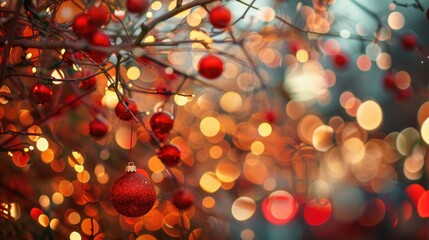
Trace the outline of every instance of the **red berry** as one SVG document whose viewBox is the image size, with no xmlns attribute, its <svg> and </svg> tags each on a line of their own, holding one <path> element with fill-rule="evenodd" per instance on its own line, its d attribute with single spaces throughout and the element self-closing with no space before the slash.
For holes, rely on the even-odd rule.
<svg viewBox="0 0 429 240">
<path fill-rule="evenodd" d="M 31 92 L 31 94 L 34 100 L 39 104 L 43 104 L 48 103 L 51 99 L 53 95 L 53 93 L 52 89 L 41 83 L 37 83 L 32 87 Z"/>
<path fill-rule="evenodd" d="M 180 210 L 185 210 L 189 208 L 193 205 L 194 201 L 194 196 L 192 192 L 186 189 L 177 189 L 173 194 L 171 201 L 176 208 Z"/>
<path fill-rule="evenodd" d="M 107 48 L 111 46 L 110 39 L 103 31 L 97 31 L 92 37 L 90 43 L 93 45 L 101 47 L 105 47 Z M 107 53 L 93 50 L 92 50 L 88 52 L 89 56 L 97 63 L 102 63 L 107 57 Z"/>
<path fill-rule="evenodd" d="M 165 112 L 158 112 L 153 114 L 150 119 L 150 125 L 152 129 L 153 132 L 157 135 L 162 135 L 167 134 L 172 130 L 174 122 L 174 118 L 172 114 L 164 111 Z"/>
<path fill-rule="evenodd" d="M 216 28 L 223 28 L 227 27 L 230 23 L 232 18 L 230 11 L 225 7 L 221 5 L 214 8 L 210 11 L 209 19 L 212 25 Z"/>
<path fill-rule="evenodd" d="M 129 121 L 129 120 L 133 119 L 133 115 L 136 116 L 138 111 L 137 110 L 137 106 L 135 102 L 130 99 L 128 99 L 124 98 L 123 101 L 118 103 L 115 108 L 115 113 L 118 118 L 125 121 Z M 126 108 L 124 105 L 124 104 L 128 106 Z"/>
<path fill-rule="evenodd" d="M 91 78 L 79 82 L 78 88 L 85 90 L 89 90 L 93 88 L 96 84 L 96 79 L 95 77 L 91 77 Z"/>
<path fill-rule="evenodd" d="M 157 153 L 157 157 L 161 160 L 163 164 L 169 167 L 173 167 L 179 164 L 181 160 L 181 154 L 180 150 L 176 147 L 172 145 L 165 145 L 159 149 Z"/>
<path fill-rule="evenodd" d="M 89 19 L 91 24 L 97 27 L 100 27 L 107 24 L 109 22 L 110 18 L 110 11 L 108 7 L 104 4 L 102 4 L 98 7 L 94 6 L 89 9 L 88 11 Z"/>
<path fill-rule="evenodd" d="M 88 14 L 84 13 L 83 13 L 76 16 L 73 22 L 73 26 L 72 27 L 75 34 L 80 37 L 86 38 L 90 38 L 95 31 L 96 30 L 95 26 L 91 25 L 90 22 L 90 18 Z"/>
<path fill-rule="evenodd" d="M 404 49 L 408 50 L 412 50 L 416 48 L 417 44 L 417 39 L 415 35 L 411 33 L 410 33 L 403 35 L 401 38 L 401 42 Z"/>
<path fill-rule="evenodd" d="M 343 54 L 344 53 L 340 53 L 335 55 L 334 55 L 332 60 L 335 67 L 340 68 L 338 69 L 343 69 L 347 67 L 348 63 L 348 59 L 347 55 Z"/>
<path fill-rule="evenodd" d="M 147 11 L 149 4 L 148 0 L 127 0 L 126 6 L 129 12 L 132 13 L 141 14 Z"/>
<path fill-rule="evenodd" d="M 383 84 L 386 89 L 390 89 L 391 90 L 396 89 L 395 80 L 394 82 L 395 76 L 396 75 L 392 72 L 390 71 L 386 73 L 383 77 Z"/>
<path fill-rule="evenodd" d="M 208 55 L 203 57 L 202 57 L 200 61 L 198 66 L 198 70 L 199 74 L 208 79 L 214 79 L 218 77 L 222 74 L 223 70 L 223 64 L 222 60 L 218 57 L 214 55 Z"/>
<path fill-rule="evenodd" d="M 105 121 L 100 120 L 98 119 L 94 119 L 96 120 L 92 120 L 89 124 L 89 133 L 92 137 L 96 138 L 100 138 L 104 137 L 107 133 L 109 129 L 108 130 L 108 126 Z"/>
</svg>

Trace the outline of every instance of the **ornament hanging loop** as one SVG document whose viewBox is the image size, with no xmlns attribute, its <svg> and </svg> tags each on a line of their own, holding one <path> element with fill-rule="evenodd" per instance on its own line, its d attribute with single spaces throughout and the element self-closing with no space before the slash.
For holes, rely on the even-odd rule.
<svg viewBox="0 0 429 240">
<path fill-rule="evenodd" d="M 125 169 L 125 172 L 136 172 L 136 167 L 133 162 L 129 162 Z"/>
</svg>

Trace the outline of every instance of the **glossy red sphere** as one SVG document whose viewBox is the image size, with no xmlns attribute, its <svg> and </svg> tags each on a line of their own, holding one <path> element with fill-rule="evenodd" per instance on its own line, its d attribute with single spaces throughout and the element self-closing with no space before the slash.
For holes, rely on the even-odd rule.
<svg viewBox="0 0 429 240">
<path fill-rule="evenodd" d="M 185 210 L 189 208 L 193 205 L 194 201 L 194 196 L 192 192 L 186 189 L 180 188 L 182 189 L 175 190 L 171 199 L 172 204 L 178 209 L 181 210 Z"/>
<path fill-rule="evenodd" d="M 103 47 L 107 48 L 111 46 L 110 39 L 103 31 L 97 31 L 92 37 L 90 41 L 91 44 L 99 47 Z M 92 59 L 97 63 L 102 63 L 107 57 L 108 56 L 107 53 L 100 51 L 92 50 L 88 52 L 88 53 L 91 59 Z"/>
<path fill-rule="evenodd" d="M 150 119 L 150 125 L 152 129 L 152 130 L 156 135 L 160 135 L 167 134 L 172 130 L 174 122 L 174 118 L 172 114 L 168 112 L 162 111 L 164 112 L 157 112 L 152 115 Z"/>
<path fill-rule="evenodd" d="M 142 216 L 151 210 L 155 202 L 156 198 L 156 193 L 154 187 L 148 178 L 143 175 L 139 173 L 133 172 L 128 172 L 115 181 L 111 189 L 110 196 L 112 204 L 117 212 L 127 217 L 138 217 Z"/>
<path fill-rule="evenodd" d="M 136 103 L 133 100 L 125 98 L 124 97 L 123 102 L 118 102 L 118 103 L 115 108 L 115 113 L 118 118 L 125 121 L 128 121 L 133 119 L 133 115 L 136 116 L 137 116 L 138 112 Z M 127 106 L 126 108 L 124 105 L 124 104 Z"/>
<path fill-rule="evenodd" d="M 92 34 L 94 33 L 91 28 L 89 22 L 89 15 L 85 13 L 83 13 L 76 16 L 73 21 L 73 27 L 72 27 L 74 32 L 77 36 L 87 38 Z"/>
<path fill-rule="evenodd" d="M 180 163 L 181 159 L 181 153 L 179 149 L 175 146 L 171 145 L 166 145 L 157 150 L 157 157 L 161 160 L 163 164 L 169 167 L 173 167 L 178 165 Z"/>
<path fill-rule="evenodd" d="M 127 0 L 126 6 L 128 11 L 132 13 L 141 14 L 147 11 L 147 10 L 149 6 L 149 1 L 147 0 Z"/>
<path fill-rule="evenodd" d="M 342 69 L 346 68 L 348 65 L 348 60 L 349 62 L 347 55 L 343 54 L 344 53 L 340 53 L 335 55 L 334 54 L 332 61 L 333 65 L 337 68 Z"/>
<path fill-rule="evenodd" d="M 93 120 L 89 123 L 89 133 L 92 137 L 96 138 L 100 138 L 104 137 L 107 133 L 109 129 L 107 123 L 104 121 L 97 119 Z"/>
<path fill-rule="evenodd" d="M 88 11 L 88 12 L 90 23 L 91 24 L 97 27 L 100 27 L 107 24 L 109 22 L 110 18 L 110 11 L 108 7 L 104 4 L 101 4 L 101 5 L 97 7 L 95 6 L 91 7 Z"/>
<path fill-rule="evenodd" d="M 227 27 L 230 23 L 232 19 L 232 16 L 229 10 L 225 7 L 221 5 L 214 8 L 210 11 L 209 18 L 211 24 L 216 28 L 223 28 Z"/>
<path fill-rule="evenodd" d="M 90 78 L 79 82 L 78 87 L 79 88 L 85 90 L 90 90 L 94 88 L 96 84 L 96 78 L 94 77 L 92 77 Z"/>
<path fill-rule="evenodd" d="M 45 85 L 41 83 L 37 83 L 32 87 L 31 92 L 31 94 L 34 100 L 39 104 L 44 104 L 50 102 L 51 98 L 52 100 L 53 93 L 52 89 Z"/>
<path fill-rule="evenodd" d="M 412 50 L 416 48 L 417 46 L 417 39 L 415 35 L 411 33 L 406 33 L 408 34 L 404 34 L 401 38 L 401 43 L 404 49 L 408 50 Z"/>
<path fill-rule="evenodd" d="M 218 57 L 214 55 L 208 55 L 203 57 L 202 57 L 200 61 L 199 60 L 198 70 L 199 74 L 208 79 L 214 79 L 218 77 L 222 74 L 223 70 L 223 64 L 222 60 Z"/>
</svg>

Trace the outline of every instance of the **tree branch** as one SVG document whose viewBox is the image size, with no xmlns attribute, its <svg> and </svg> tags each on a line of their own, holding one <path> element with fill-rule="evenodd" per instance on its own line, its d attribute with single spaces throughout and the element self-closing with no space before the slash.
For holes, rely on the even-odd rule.
<svg viewBox="0 0 429 240">
<path fill-rule="evenodd" d="M 179 6 L 172 10 L 165 13 L 165 14 L 158 17 L 148 24 L 142 24 L 141 27 L 141 33 L 139 34 L 134 42 L 134 45 L 139 46 L 148 33 L 160 23 L 165 21 L 169 19 L 182 12 L 192 8 L 196 6 L 210 4 L 208 3 L 214 2 L 219 0 L 196 0 L 187 4 Z"/>
</svg>

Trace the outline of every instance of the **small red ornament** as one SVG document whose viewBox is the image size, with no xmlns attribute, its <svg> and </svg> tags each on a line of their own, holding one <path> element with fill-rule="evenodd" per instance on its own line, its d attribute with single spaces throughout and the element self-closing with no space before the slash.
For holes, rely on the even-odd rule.
<svg viewBox="0 0 429 240">
<path fill-rule="evenodd" d="M 107 48 L 111 46 L 110 39 L 103 31 L 97 31 L 92 37 L 90 42 L 91 44 L 96 46 L 103 47 Z M 102 63 L 107 57 L 107 53 L 98 51 L 91 50 L 88 53 L 91 59 L 92 59 L 97 63 Z"/>
<path fill-rule="evenodd" d="M 146 12 L 149 6 L 149 4 L 148 0 L 127 0 L 126 6 L 129 12 L 138 14 L 142 14 L 142 13 Z"/>
<path fill-rule="evenodd" d="M 108 126 L 106 122 L 98 119 L 93 119 L 89 124 L 89 133 L 92 137 L 96 138 L 100 138 L 104 137 L 107 133 L 109 129 L 108 130 Z"/>
<path fill-rule="evenodd" d="M 208 55 L 203 57 L 202 57 L 200 61 L 199 60 L 198 70 L 199 74 L 208 79 L 214 79 L 218 77 L 222 74 L 223 70 L 223 64 L 222 60 L 218 57 L 214 55 Z"/>
<path fill-rule="evenodd" d="M 85 90 L 90 90 L 95 87 L 96 83 L 96 78 L 94 77 L 92 77 L 86 80 L 80 81 L 78 85 L 78 88 Z"/>
<path fill-rule="evenodd" d="M 110 11 L 108 7 L 104 4 L 101 4 L 101 5 L 97 7 L 95 6 L 91 7 L 88 11 L 88 12 L 90 23 L 91 24 L 97 27 L 97 28 L 107 24 L 109 22 L 110 18 Z"/>
<path fill-rule="evenodd" d="M 230 11 L 225 7 L 221 5 L 214 8 L 210 11 L 209 19 L 212 25 L 216 28 L 223 28 L 227 27 L 230 23 L 232 18 Z"/>
<path fill-rule="evenodd" d="M 129 120 L 133 119 L 133 115 L 136 116 L 138 112 L 136 103 L 133 100 L 125 98 L 124 97 L 123 102 L 118 103 L 115 108 L 115 113 L 118 118 L 125 121 L 129 121 Z M 127 106 L 126 108 L 124 105 L 124 104 Z"/>
<path fill-rule="evenodd" d="M 181 160 L 181 153 L 179 149 L 175 146 L 168 144 L 158 149 L 157 153 L 157 157 L 161 160 L 163 164 L 169 167 L 173 167 L 179 164 Z"/>
<path fill-rule="evenodd" d="M 417 39 L 415 35 L 411 33 L 406 33 L 408 34 L 404 34 L 401 38 L 401 43 L 404 49 L 407 50 L 412 50 L 416 48 L 417 44 Z"/>
<path fill-rule="evenodd" d="M 192 192 L 186 189 L 181 188 L 181 189 L 176 190 L 173 194 L 171 201 L 176 208 L 180 210 L 185 210 L 189 208 L 193 205 L 194 201 L 194 196 Z"/>
<path fill-rule="evenodd" d="M 91 37 L 94 33 L 96 29 L 96 28 L 94 25 L 90 24 L 90 18 L 88 14 L 84 13 L 83 13 L 76 16 L 73 22 L 73 26 L 72 27 L 75 34 L 80 37 L 87 38 L 87 39 Z"/>
<path fill-rule="evenodd" d="M 53 95 L 53 93 L 52 89 L 41 83 L 37 83 L 32 87 L 31 92 L 31 94 L 34 100 L 39 104 L 44 104 L 50 102 L 51 99 Z"/>
<path fill-rule="evenodd" d="M 160 112 L 157 112 L 152 115 L 150 119 L 150 127 L 151 125 L 152 130 L 155 134 L 160 135 L 167 134 L 172 130 L 174 122 L 174 118 L 172 114 L 168 112 L 164 111 Z"/>
<path fill-rule="evenodd" d="M 136 172 L 136 169 L 134 165 L 129 165 L 126 169 L 126 173 L 118 179 L 116 181 L 113 185 L 111 189 L 110 196 L 112 204 L 117 212 L 127 217 L 139 217 L 144 215 L 151 210 L 155 202 L 156 198 L 156 193 L 154 187 L 148 178 L 141 174 Z"/>
<path fill-rule="evenodd" d="M 391 90 L 396 89 L 396 85 L 394 80 L 395 78 L 395 73 L 391 71 L 390 71 L 385 74 L 384 73 L 383 80 L 383 84 L 385 88 Z"/>
<path fill-rule="evenodd" d="M 343 69 L 347 67 L 348 63 L 348 59 L 347 55 L 343 54 L 344 53 L 341 53 L 334 55 L 332 61 L 334 66 L 340 69 Z"/>
</svg>

